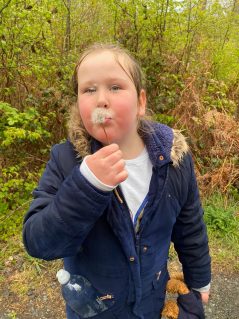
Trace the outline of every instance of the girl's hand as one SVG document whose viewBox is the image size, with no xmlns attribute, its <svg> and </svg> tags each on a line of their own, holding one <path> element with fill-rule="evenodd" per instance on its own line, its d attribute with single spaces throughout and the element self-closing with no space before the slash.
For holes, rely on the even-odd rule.
<svg viewBox="0 0 239 319">
<path fill-rule="evenodd" d="M 201 298 L 203 303 L 207 304 L 209 300 L 209 291 L 207 292 L 201 292 L 200 295 L 201 293 Z"/>
<path fill-rule="evenodd" d="M 102 148 L 98 151 L 91 155 L 86 158 L 86 163 L 92 172 L 101 182 L 110 186 L 116 186 L 120 183 L 127 179 L 128 175 L 127 171 L 125 169 L 125 163 L 122 156 L 122 153 L 117 144 L 111 144 Z"/>
</svg>

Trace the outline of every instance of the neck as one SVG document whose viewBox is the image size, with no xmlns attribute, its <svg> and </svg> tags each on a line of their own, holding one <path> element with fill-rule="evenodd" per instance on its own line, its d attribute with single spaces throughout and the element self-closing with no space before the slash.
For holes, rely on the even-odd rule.
<svg viewBox="0 0 239 319">
<path fill-rule="evenodd" d="M 145 146 L 144 142 L 143 141 L 139 135 L 137 135 L 137 138 L 132 141 L 129 139 L 119 144 L 119 146 L 123 154 L 123 158 L 126 160 L 134 159 L 134 158 L 138 157 L 143 150 Z"/>
</svg>

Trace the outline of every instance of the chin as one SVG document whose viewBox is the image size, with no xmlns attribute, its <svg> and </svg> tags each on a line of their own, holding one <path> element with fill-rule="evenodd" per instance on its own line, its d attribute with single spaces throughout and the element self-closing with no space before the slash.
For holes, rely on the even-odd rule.
<svg viewBox="0 0 239 319">
<path fill-rule="evenodd" d="M 106 146 L 107 145 L 110 143 L 111 144 L 112 142 L 110 138 L 108 136 L 108 141 L 105 135 L 104 136 L 100 135 L 92 135 L 94 139 L 95 139 L 101 143 L 102 144 Z"/>
</svg>

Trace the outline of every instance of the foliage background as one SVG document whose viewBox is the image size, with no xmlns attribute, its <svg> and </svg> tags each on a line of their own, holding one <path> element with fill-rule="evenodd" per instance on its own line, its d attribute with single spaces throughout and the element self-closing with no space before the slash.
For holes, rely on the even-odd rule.
<svg viewBox="0 0 239 319">
<path fill-rule="evenodd" d="M 71 85 L 71 76 L 80 51 L 93 42 L 116 42 L 129 49 L 140 62 L 146 76 L 148 103 L 149 108 L 153 110 L 155 119 L 176 128 L 183 130 L 193 151 L 200 190 L 205 202 L 206 217 L 210 230 L 216 234 L 225 235 L 233 229 L 233 245 L 238 244 L 239 160 L 239 62 L 239 1 L 187 0 L 98 0 L 0 0 L 0 233 L 2 241 L 6 241 L 12 235 L 20 231 L 24 214 L 31 199 L 31 191 L 35 186 L 48 159 L 50 147 L 66 137 L 65 123 L 69 106 L 76 101 Z"/>
</svg>

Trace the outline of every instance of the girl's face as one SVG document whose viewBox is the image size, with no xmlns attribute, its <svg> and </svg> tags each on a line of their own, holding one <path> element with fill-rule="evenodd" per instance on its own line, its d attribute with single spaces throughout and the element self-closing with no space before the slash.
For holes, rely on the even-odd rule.
<svg viewBox="0 0 239 319">
<path fill-rule="evenodd" d="M 138 117 L 145 114 L 146 97 L 144 91 L 142 90 L 138 99 L 136 88 L 132 80 L 126 72 L 121 67 L 117 62 L 113 54 L 109 51 L 101 51 L 103 52 L 92 53 L 83 60 L 78 69 L 78 105 L 81 117 L 84 125 L 89 134 L 104 144 L 107 144 L 107 139 L 103 129 L 105 129 L 109 141 L 122 145 L 126 142 L 134 143 L 138 137 L 137 129 Z M 104 121 L 104 124 L 95 124 L 92 120 L 92 114 L 96 108 L 100 108 L 109 110 L 111 116 Z M 125 69 L 126 67 L 122 58 L 121 63 Z"/>
</svg>

